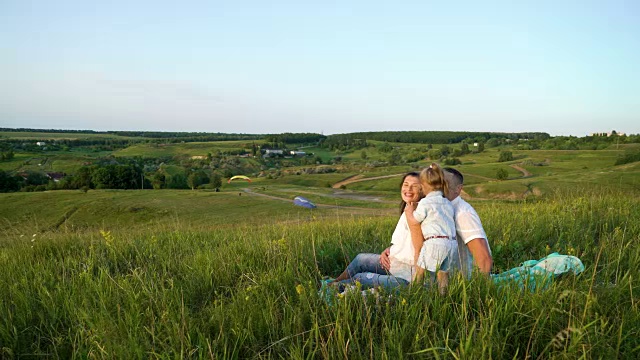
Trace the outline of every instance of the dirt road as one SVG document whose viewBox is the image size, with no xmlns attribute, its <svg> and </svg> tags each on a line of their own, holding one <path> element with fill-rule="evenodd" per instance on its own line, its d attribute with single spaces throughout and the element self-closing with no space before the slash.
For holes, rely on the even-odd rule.
<svg viewBox="0 0 640 360">
<path fill-rule="evenodd" d="M 534 175 L 525 169 L 515 164 L 511 164 L 510 166 L 516 170 L 522 173 L 523 175 L 523 177 L 530 177 Z"/>
</svg>

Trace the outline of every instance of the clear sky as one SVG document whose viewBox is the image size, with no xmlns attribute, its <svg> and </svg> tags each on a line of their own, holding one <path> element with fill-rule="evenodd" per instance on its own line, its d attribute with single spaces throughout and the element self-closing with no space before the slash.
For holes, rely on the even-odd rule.
<svg viewBox="0 0 640 360">
<path fill-rule="evenodd" d="M 584 135 L 612 130 L 640 134 L 640 0 L 568 1 L 350 1 L 346 0 L 302 1 L 206 1 L 118 0 L 100 1 L 0 0 L 0 127 L 18 127 L 70 129 L 186 131 L 253 133 L 312 132 L 328 134 L 361 131 L 406 130 L 443 130 L 508 132 L 539 131 L 557 135 Z"/>
</svg>

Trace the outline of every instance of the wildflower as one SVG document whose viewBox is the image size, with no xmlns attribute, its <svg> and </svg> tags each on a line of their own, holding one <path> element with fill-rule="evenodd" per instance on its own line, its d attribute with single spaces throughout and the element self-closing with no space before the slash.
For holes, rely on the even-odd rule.
<svg viewBox="0 0 640 360">
<path fill-rule="evenodd" d="M 33 234 L 32 237 L 36 237 L 37 235 L 38 234 Z"/>
<path fill-rule="evenodd" d="M 249 296 L 246 296 L 245 299 L 245 301 L 249 301 Z"/>
<path fill-rule="evenodd" d="M 24 237 L 24 234 L 23 234 L 19 236 L 21 237 L 20 238 Z"/>
<path fill-rule="evenodd" d="M 100 234 L 101 234 L 105 241 L 107 246 L 111 246 L 114 240 L 113 235 L 108 231 L 100 230 Z"/>
<path fill-rule="evenodd" d="M 404 298 L 402 298 L 401 305 L 406 305 L 407 304 L 407 300 Z"/>
<path fill-rule="evenodd" d="M 303 285 L 302 284 L 298 284 L 296 287 L 296 292 L 300 295 L 305 292 L 303 291 L 305 290 Z"/>
</svg>

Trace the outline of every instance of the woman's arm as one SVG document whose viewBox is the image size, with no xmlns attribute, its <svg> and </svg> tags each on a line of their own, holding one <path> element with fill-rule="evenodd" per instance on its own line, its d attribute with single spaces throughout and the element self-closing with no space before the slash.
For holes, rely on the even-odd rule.
<svg viewBox="0 0 640 360">
<path fill-rule="evenodd" d="M 408 203 L 404 210 L 408 225 L 411 236 L 411 240 L 414 250 L 414 264 L 415 270 L 414 275 L 412 280 L 416 281 L 420 281 L 424 273 L 424 269 L 418 266 L 417 267 L 418 259 L 424 241 L 424 237 L 422 232 L 421 225 L 415 218 L 413 215 L 416 205 L 415 203 Z"/>
<path fill-rule="evenodd" d="M 383 268 L 388 271 L 390 270 L 390 262 L 389 258 L 390 252 L 390 247 L 388 247 L 381 253 L 380 258 L 380 263 Z"/>
</svg>

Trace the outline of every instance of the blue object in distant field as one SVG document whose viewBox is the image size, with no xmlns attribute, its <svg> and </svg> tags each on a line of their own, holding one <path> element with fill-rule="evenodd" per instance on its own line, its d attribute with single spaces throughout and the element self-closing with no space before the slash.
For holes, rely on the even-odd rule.
<svg viewBox="0 0 640 360">
<path fill-rule="evenodd" d="M 307 199 L 303 197 L 299 196 L 296 196 L 293 201 L 294 205 L 296 205 L 312 209 L 316 208 L 316 205 L 311 202 Z"/>
</svg>

